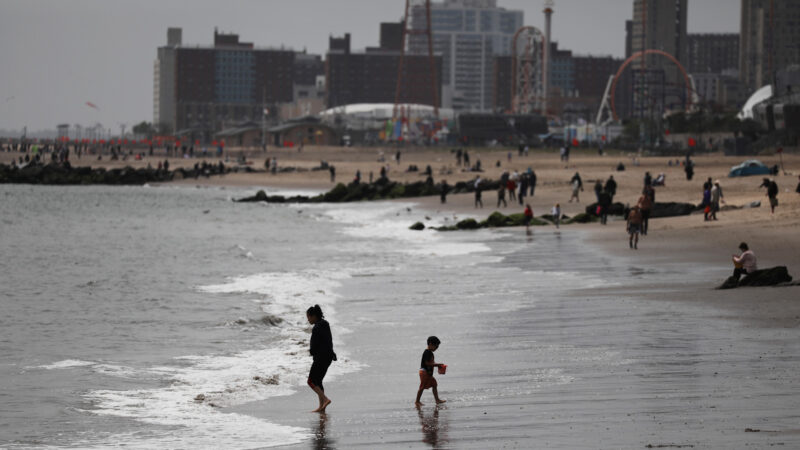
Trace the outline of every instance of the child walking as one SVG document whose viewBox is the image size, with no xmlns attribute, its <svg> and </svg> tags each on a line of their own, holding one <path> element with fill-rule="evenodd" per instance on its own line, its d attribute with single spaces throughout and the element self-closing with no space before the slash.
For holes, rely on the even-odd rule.
<svg viewBox="0 0 800 450">
<path fill-rule="evenodd" d="M 445 365 L 435 362 L 433 352 L 437 350 L 440 344 L 440 340 L 435 336 L 430 336 L 427 340 L 427 348 L 423 353 L 421 361 L 421 365 L 419 370 L 420 384 L 416 397 L 415 406 L 419 407 L 424 405 L 420 401 L 423 391 L 432 387 L 434 398 L 437 404 L 446 403 L 439 398 L 437 388 L 438 384 L 433 375 L 434 367 L 441 367 Z"/>
</svg>

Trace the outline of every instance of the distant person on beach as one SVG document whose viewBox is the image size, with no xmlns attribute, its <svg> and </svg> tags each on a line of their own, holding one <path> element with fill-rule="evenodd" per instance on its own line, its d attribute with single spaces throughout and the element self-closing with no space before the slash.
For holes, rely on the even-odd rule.
<svg viewBox="0 0 800 450">
<path fill-rule="evenodd" d="M 514 178 L 510 178 L 506 183 L 506 187 L 508 191 L 509 196 L 509 200 L 513 202 L 514 201 L 516 200 L 516 183 Z"/>
<path fill-rule="evenodd" d="M 482 196 L 482 189 L 480 176 L 478 176 L 475 181 L 474 185 L 475 195 L 475 206 L 477 209 L 479 204 L 481 209 L 482 207 L 483 209 Z"/>
<path fill-rule="evenodd" d="M 642 219 L 640 231 L 642 235 L 647 235 L 648 230 L 649 226 L 649 219 L 651 211 L 653 205 L 651 196 L 649 194 L 646 188 L 645 190 L 639 199 L 637 205 L 640 211 Z"/>
<path fill-rule="evenodd" d="M 644 178 L 644 186 L 648 186 L 652 185 L 652 177 L 650 173 L 651 172 L 646 172 Z"/>
<path fill-rule="evenodd" d="M 533 197 L 534 195 L 535 190 L 537 181 L 537 177 L 534 171 L 529 167 L 528 170 L 528 174 L 530 190 L 530 196 Z"/>
<path fill-rule="evenodd" d="M 522 205 L 527 194 L 528 188 L 529 179 L 527 174 L 523 173 L 519 179 L 519 192 L 517 196 L 520 205 Z"/>
<path fill-rule="evenodd" d="M 710 221 L 711 205 L 711 193 L 710 188 L 705 187 L 705 184 L 703 193 L 701 206 L 703 207 L 704 215 L 704 221 Z"/>
<path fill-rule="evenodd" d="M 529 203 L 525 205 L 524 214 L 524 223 L 526 227 L 526 232 L 530 233 L 530 224 L 533 218 L 533 212 L 531 207 Z"/>
<path fill-rule="evenodd" d="M 556 228 L 560 228 L 561 214 L 562 216 L 560 205 L 558 203 L 553 206 L 552 210 L 552 214 L 554 222 L 556 226 Z"/>
<path fill-rule="evenodd" d="M 720 209 L 720 203 L 723 197 L 721 188 L 719 180 L 716 180 L 713 185 L 710 191 L 710 220 L 718 220 L 716 214 Z"/>
<path fill-rule="evenodd" d="M 570 181 L 572 188 L 572 194 L 568 202 L 571 203 L 574 198 L 578 204 L 579 202 L 579 191 L 583 191 L 582 179 L 577 171 Z"/>
<path fill-rule="evenodd" d="M 636 205 L 629 211 L 627 218 L 627 224 L 629 236 L 629 247 L 632 249 L 638 249 L 638 245 L 639 235 L 641 231 L 642 219 L 641 211 L 638 205 Z"/>
<path fill-rule="evenodd" d="M 446 196 L 450 188 L 446 180 L 443 180 L 440 187 L 440 195 L 441 203 L 444 204 L 446 203 Z"/>
<path fill-rule="evenodd" d="M 334 166 L 333 165 L 329 165 L 329 169 L 330 177 L 332 183 L 335 182 L 336 171 Z"/>
<path fill-rule="evenodd" d="M 800 194 L 800 181 L 799 180 L 797 187 L 796 189 L 796 193 Z M 798 179 L 800 180 L 800 176 L 798 176 Z"/>
<path fill-rule="evenodd" d="M 401 160 L 401 153 L 399 150 L 396 152 L 395 159 L 397 164 L 399 165 Z"/>
<path fill-rule="evenodd" d="M 763 178 L 763 181 L 760 187 L 767 187 L 767 196 L 769 200 L 771 210 L 771 214 L 774 214 L 775 208 L 778 204 L 777 193 L 778 195 L 778 187 L 775 181 L 772 181 L 767 178 Z"/>
<path fill-rule="evenodd" d="M 751 251 L 746 243 L 743 242 L 738 246 L 741 251 L 740 255 L 732 255 L 732 259 L 735 266 L 733 276 L 738 282 L 742 274 L 747 275 L 757 270 L 757 262 L 755 254 Z"/>
<path fill-rule="evenodd" d="M 613 177 L 613 175 L 611 175 L 605 184 L 604 189 L 610 196 L 613 203 L 613 198 L 616 194 L 617 186 L 617 184 Z"/>
<path fill-rule="evenodd" d="M 470 166 L 470 160 L 468 151 L 464 150 L 463 155 L 464 167 L 465 165 L 468 169 Z"/>
<path fill-rule="evenodd" d="M 684 169 L 686 176 L 687 181 L 691 181 L 693 177 L 694 173 L 694 164 L 691 159 L 687 156 Z"/>
<path fill-rule="evenodd" d="M 313 361 L 307 382 L 310 387 L 319 397 L 319 407 L 312 412 L 324 413 L 331 400 L 325 395 L 323 384 L 323 380 L 332 361 L 336 361 L 337 357 L 333 350 L 332 336 L 329 324 L 324 318 L 324 315 L 319 305 L 315 305 L 307 309 L 307 319 L 309 323 L 313 325 L 310 341 L 310 351 Z"/>
<path fill-rule="evenodd" d="M 497 192 L 497 208 L 499 208 L 502 201 L 503 207 L 507 207 L 507 203 L 505 199 L 505 195 L 506 187 L 501 184 L 498 189 Z"/>
<path fill-rule="evenodd" d="M 600 221 L 602 225 L 606 225 L 609 212 L 612 203 L 610 194 L 604 190 L 599 193 L 598 199 L 598 206 L 600 209 Z"/>
<path fill-rule="evenodd" d="M 440 344 L 440 340 L 435 336 L 430 336 L 427 340 L 427 347 L 422 356 L 419 372 L 420 384 L 416 397 L 415 406 L 419 407 L 424 405 L 420 401 L 423 390 L 431 389 L 435 400 L 437 404 L 445 403 L 446 401 L 439 398 L 437 389 L 438 385 L 437 381 L 433 375 L 433 371 L 434 367 L 446 367 L 444 364 L 436 363 L 434 357 L 434 353 L 438 348 Z"/>
<path fill-rule="evenodd" d="M 594 190 L 596 197 L 596 202 L 600 203 L 600 195 L 603 190 L 603 185 L 601 181 L 597 180 L 594 186 Z"/>
</svg>

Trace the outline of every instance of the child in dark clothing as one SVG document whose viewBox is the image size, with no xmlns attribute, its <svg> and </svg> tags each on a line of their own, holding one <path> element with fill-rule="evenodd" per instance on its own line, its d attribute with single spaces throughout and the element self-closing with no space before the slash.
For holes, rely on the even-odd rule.
<svg viewBox="0 0 800 450">
<path fill-rule="evenodd" d="M 445 365 L 435 362 L 433 352 L 437 350 L 440 344 L 440 340 L 435 336 L 430 336 L 427 340 L 427 348 L 423 353 L 421 361 L 421 365 L 419 370 L 420 384 L 416 398 L 415 404 L 418 408 L 423 405 L 420 401 L 423 391 L 432 387 L 434 398 L 437 404 L 444 403 L 446 401 L 439 398 L 437 388 L 438 384 L 433 375 L 433 371 L 434 367 L 441 367 Z"/>
</svg>

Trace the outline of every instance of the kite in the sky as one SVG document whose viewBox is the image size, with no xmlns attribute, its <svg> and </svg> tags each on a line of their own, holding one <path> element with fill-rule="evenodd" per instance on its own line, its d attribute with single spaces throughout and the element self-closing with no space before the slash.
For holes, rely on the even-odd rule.
<svg viewBox="0 0 800 450">
<path fill-rule="evenodd" d="M 100 110 L 99 109 L 99 107 L 91 102 L 87 101 L 85 104 L 90 107 L 94 109 Z"/>
</svg>

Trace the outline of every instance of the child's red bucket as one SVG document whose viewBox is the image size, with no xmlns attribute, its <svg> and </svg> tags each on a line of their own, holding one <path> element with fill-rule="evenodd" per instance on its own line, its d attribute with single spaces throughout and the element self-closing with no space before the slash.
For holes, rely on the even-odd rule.
<svg viewBox="0 0 800 450">
<path fill-rule="evenodd" d="M 444 374 L 446 373 L 447 365 L 446 365 L 443 364 L 438 367 L 438 373 L 443 375 Z"/>
</svg>

